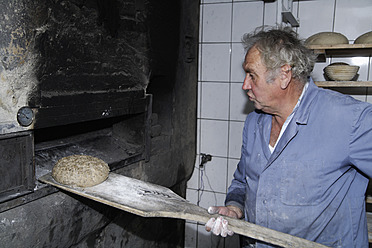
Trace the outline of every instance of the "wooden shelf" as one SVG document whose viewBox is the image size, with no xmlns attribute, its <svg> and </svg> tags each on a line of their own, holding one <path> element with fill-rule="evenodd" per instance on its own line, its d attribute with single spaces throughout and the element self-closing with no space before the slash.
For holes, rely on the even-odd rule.
<svg viewBox="0 0 372 248">
<path fill-rule="evenodd" d="M 340 44 L 338 45 L 309 45 L 308 47 L 309 49 L 318 50 L 323 50 L 340 49 L 362 49 L 371 48 L 372 50 L 372 44 Z"/>
<path fill-rule="evenodd" d="M 325 60 L 325 56 L 330 55 L 339 55 L 362 56 L 372 56 L 372 44 L 340 44 L 338 45 L 309 45 L 308 48 L 313 50 L 317 54 L 321 57 Z M 372 81 L 316 81 L 315 84 L 320 87 L 372 87 Z"/>
<path fill-rule="evenodd" d="M 335 55 L 371 55 L 372 53 L 372 44 L 341 44 L 337 45 L 309 45 L 308 48 L 314 50 L 314 53 L 318 54 Z"/>
<path fill-rule="evenodd" d="M 316 81 L 315 84 L 320 87 L 372 87 L 372 81 Z"/>
</svg>

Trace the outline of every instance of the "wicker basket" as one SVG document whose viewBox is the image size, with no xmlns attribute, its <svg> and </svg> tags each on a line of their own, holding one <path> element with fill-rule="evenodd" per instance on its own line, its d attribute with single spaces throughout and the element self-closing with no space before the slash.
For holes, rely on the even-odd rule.
<svg viewBox="0 0 372 248">
<path fill-rule="evenodd" d="M 372 31 L 365 33 L 357 38 L 354 42 L 354 44 L 372 44 Z"/>
<path fill-rule="evenodd" d="M 332 45 L 345 44 L 349 44 L 349 39 L 348 41 L 347 37 L 340 33 L 332 32 L 321 32 L 316 34 L 315 34 L 306 39 L 305 44 L 308 45 Z"/>
<path fill-rule="evenodd" d="M 348 81 L 353 80 L 356 76 L 359 69 L 359 66 L 355 66 L 346 64 L 347 63 L 333 63 L 335 64 L 331 64 L 324 68 L 324 71 L 326 75 L 330 80 L 339 81 Z"/>
</svg>

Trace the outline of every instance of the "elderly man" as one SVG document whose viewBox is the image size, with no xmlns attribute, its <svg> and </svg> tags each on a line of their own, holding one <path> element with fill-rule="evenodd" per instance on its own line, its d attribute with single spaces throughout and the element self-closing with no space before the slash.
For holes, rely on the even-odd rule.
<svg viewBox="0 0 372 248">
<path fill-rule="evenodd" d="M 317 87 L 309 76 L 312 70 L 315 58 L 296 36 L 293 31 L 284 29 L 273 29 L 245 35 L 243 41 L 247 51 L 243 65 L 246 75 L 243 86 L 249 98 L 254 104 L 256 110 L 248 115 L 244 125 L 241 158 L 236 170 L 225 201 L 225 206 L 210 207 L 209 212 L 243 219 L 253 223 L 333 247 L 368 247 L 368 238 L 365 205 L 365 194 L 369 179 L 372 175 L 372 105 L 333 91 Z M 229 229 L 225 219 L 220 217 L 207 222 L 206 229 L 217 235 L 225 236 L 232 233 Z M 257 241 L 256 247 L 271 247 Z"/>
</svg>

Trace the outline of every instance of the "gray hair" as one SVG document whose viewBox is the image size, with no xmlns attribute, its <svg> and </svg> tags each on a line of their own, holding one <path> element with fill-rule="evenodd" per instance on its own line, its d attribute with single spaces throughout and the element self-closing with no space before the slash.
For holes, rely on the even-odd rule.
<svg viewBox="0 0 372 248">
<path fill-rule="evenodd" d="M 303 41 L 297 38 L 297 34 L 289 27 L 281 28 L 272 28 L 268 30 L 264 29 L 268 27 L 260 27 L 253 32 L 245 34 L 242 39 L 245 50 L 248 51 L 253 47 L 257 48 L 260 52 L 262 61 L 267 68 L 269 75 L 269 81 L 272 81 L 278 73 L 281 66 L 288 64 L 292 69 L 292 76 L 301 82 L 306 83 L 308 77 L 312 71 L 316 58 L 313 52 L 306 47 Z"/>
</svg>

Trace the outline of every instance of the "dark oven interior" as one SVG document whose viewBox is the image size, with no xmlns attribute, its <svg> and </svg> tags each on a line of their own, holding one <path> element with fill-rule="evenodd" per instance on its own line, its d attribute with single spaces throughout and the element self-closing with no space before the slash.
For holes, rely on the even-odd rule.
<svg viewBox="0 0 372 248">
<path fill-rule="evenodd" d="M 21 213 L 28 212 L 16 225 L 3 225 L 0 243 L 10 242 L 12 247 L 35 247 L 41 242 L 45 247 L 67 247 L 83 242 L 97 245 L 97 240 L 92 237 L 103 230 L 121 215 L 127 220 L 138 222 L 135 217 L 106 208 L 97 203 L 61 192 L 55 188 L 39 182 L 37 178 L 49 172 L 60 158 L 75 154 L 91 155 L 102 159 L 109 164 L 111 171 L 170 187 L 181 196 L 185 196 L 185 185 L 193 170 L 195 154 L 197 70 L 197 47 L 199 16 L 199 1 L 113 0 L 73 0 L 41 1 L 17 0 L 0 2 L 0 10 L 6 18 L 1 21 L 0 49 L 2 62 L 0 70 L 5 88 L 0 106 L 0 113 L 5 117 L 0 124 L 0 170 L 2 178 L 0 185 L 0 219 L 11 222 Z M 98 221 L 84 233 L 67 223 L 63 215 L 58 217 L 59 209 L 71 209 L 65 215 L 79 217 L 84 224 L 90 218 Z M 70 239 L 60 238 L 58 246 L 54 238 L 43 236 L 42 226 L 62 230 L 69 228 Z M 140 228 L 136 225 L 120 226 L 120 232 L 130 233 Z M 164 242 L 158 232 L 151 240 L 151 245 Z M 143 238 L 137 244 L 148 244 L 148 239 L 141 234 L 134 234 Z M 57 201 L 55 197 L 63 198 L 53 210 L 48 206 Z M 170 228 L 180 232 L 181 225 L 172 223 Z M 51 213 L 47 220 L 36 216 L 47 212 Z M 83 213 L 95 214 L 95 218 L 87 217 Z"/>
</svg>

